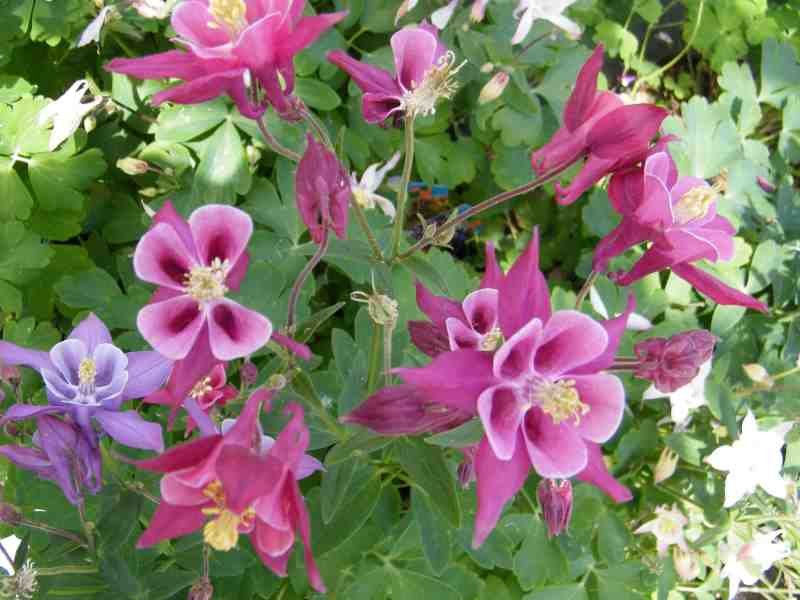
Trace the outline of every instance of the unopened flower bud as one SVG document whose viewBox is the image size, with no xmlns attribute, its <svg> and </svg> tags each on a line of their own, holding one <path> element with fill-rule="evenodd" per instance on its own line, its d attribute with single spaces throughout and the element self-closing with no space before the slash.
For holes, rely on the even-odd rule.
<svg viewBox="0 0 800 600">
<path fill-rule="evenodd" d="M 634 373 L 636 377 L 652 381 L 658 390 L 665 393 L 672 392 L 690 382 L 698 374 L 700 367 L 712 357 L 716 338 L 706 330 L 691 330 L 673 336 L 669 338 L 655 337 L 636 344 L 634 350 L 637 357 L 641 362 Z"/>
<path fill-rule="evenodd" d="M 399 307 L 398 302 L 385 295 L 376 293 L 369 295 L 363 292 L 358 291 L 351 294 L 351 299 L 357 302 L 366 303 L 369 316 L 376 324 L 393 329 L 399 316 Z"/>
<path fill-rule="evenodd" d="M 22 521 L 22 514 L 17 508 L 10 504 L 4 502 L 0 502 L 0 521 L 9 525 L 16 526 Z"/>
<path fill-rule="evenodd" d="M 488 0 L 473 0 L 470 13 L 470 18 L 473 23 L 478 23 L 484 20 L 486 7 Z"/>
<path fill-rule="evenodd" d="M 139 190 L 139 194 L 144 197 L 151 198 L 158 196 L 160 192 L 157 188 L 153 187 L 146 187 L 148 188 L 143 188 Z"/>
<path fill-rule="evenodd" d="M 494 69 L 494 64 L 490 62 L 487 62 L 481 66 L 480 71 L 485 74 L 491 73 Z"/>
<path fill-rule="evenodd" d="M 485 104 L 493 101 L 500 97 L 507 86 L 509 82 L 510 78 L 508 73 L 504 71 L 500 71 L 493 76 L 484 86 L 480 92 L 478 100 L 479 104 Z"/>
<path fill-rule="evenodd" d="M 213 596 L 213 587 L 208 577 L 202 577 L 194 583 L 190 589 L 186 600 L 211 600 Z"/>
<path fill-rule="evenodd" d="M 743 365 L 743 369 L 748 378 L 756 384 L 758 388 L 770 389 L 774 386 L 774 381 L 767 371 L 762 365 L 755 363 Z"/>
<path fill-rule="evenodd" d="M 125 174 L 133 176 L 147 173 L 149 169 L 149 164 L 143 160 L 130 157 L 125 157 L 127 158 L 118 159 L 116 163 L 117 168 L 124 172 Z"/>
<path fill-rule="evenodd" d="M 661 453 L 654 472 L 654 480 L 657 484 L 667 480 L 675 473 L 679 458 L 677 454 L 668 447 L 665 447 Z"/>
<path fill-rule="evenodd" d="M 700 574 L 701 567 L 698 555 L 694 552 L 690 551 L 685 551 L 676 546 L 673 549 L 673 559 L 675 570 L 682 581 L 687 582 L 696 579 Z"/>
<path fill-rule="evenodd" d="M 18 382 L 21 377 L 20 369 L 16 366 L 3 364 L 0 360 L 0 379 L 12 383 Z"/>
<path fill-rule="evenodd" d="M 260 162 L 262 155 L 261 151 L 254 145 L 250 144 L 245 149 L 247 159 L 249 164 L 254 167 Z"/>
<path fill-rule="evenodd" d="M 258 369 L 255 364 L 248 360 L 249 361 L 244 362 L 240 369 L 240 376 L 242 381 L 245 385 L 250 386 L 254 385 L 258 377 Z"/>
<path fill-rule="evenodd" d="M 273 390 L 281 390 L 285 388 L 288 382 L 285 376 L 281 374 L 273 374 L 268 378 L 267 383 L 267 387 Z"/>
<path fill-rule="evenodd" d="M 569 480 L 558 481 L 550 479 L 543 479 L 536 490 L 538 498 L 548 530 L 548 537 L 558 536 L 567 529 L 571 518 L 573 503 L 572 485 Z"/>
<path fill-rule="evenodd" d="M 763 176 L 757 176 L 756 180 L 759 187 L 766 193 L 774 193 L 776 190 L 776 186 L 770 182 Z"/>
<path fill-rule="evenodd" d="M 360 425 L 384 436 L 415 435 L 423 433 L 444 431 L 458 426 L 470 419 L 470 415 L 462 411 L 430 402 L 416 387 L 406 384 L 384 387 L 371 396 L 354 410 L 340 419 L 342 422 Z"/>
</svg>

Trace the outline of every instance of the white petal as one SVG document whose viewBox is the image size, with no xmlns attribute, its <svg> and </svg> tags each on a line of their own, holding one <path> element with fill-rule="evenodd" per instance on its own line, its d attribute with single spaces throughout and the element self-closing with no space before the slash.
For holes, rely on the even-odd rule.
<svg viewBox="0 0 800 600">
<path fill-rule="evenodd" d="M 643 395 L 643 399 L 646 400 L 657 399 L 662 398 L 669 397 L 669 394 L 659 391 L 654 385 L 650 385 L 646 390 Z"/>
<path fill-rule="evenodd" d="M 438 9 L 432 13 L 430 18 L 432 23 L 437 29 L 441 30 L 445 29 L 453 15 L 459 3 L 459 0 L 452 0 L 447 5 Z"/>
<path fill-rule="evenodd" d="M 627 325 L 627 330 L 638 331 L 645 331 L 651 329 L 654 325 L 645 317 L 637 313 L 631 313 L 628 320 Z"/>
<path fill-rule="evenodd" d="M 787 482 L 780 475 L 780 473 L 773 472 L 763 474 L 758 483 L 767 493 L 777 498 L 786 499 L 788 491 L 787 486 Z"/>
<path fill-rule="evenodd" d="M 582 29 L 578 24 L 561 14 L 556 15 L 552 15 L 545 17 L 549 22 L 566 32 L 567 36 L 573 39 L 576 39 L 580 37 L 582 33 Z"/>
<path fill-rule="evenodd" d="M 511 41 L 512 45 L 520 43 L 526 38 L 532 27 L 534 19 L 533 10 L 529 8 L 523 13 L 517 29 Z"/>
<path fill-rule="evenodd" d="M 395 217 L 396 212 L 395 207 L 391 200 L 377 194 L 369 194 L 368 196 L 371 201 L 378 205 L 385 214 L 393 221 Z"/>
<path fill-rule="evenodd" d="M 729 508 L 746 496 L 752 494 L 755 490 L 755 482 L 746 477 L 734 471 L 726 477 L 725 486 L 725 496 L 724 507 Z"/>
<path fill-rule="evenodd" d="M 604 318 L 608 319 L 609 315 L 608 311 L 600 295 L 595 286 L 590 287 L 589 295 L 590 303 L 593 309 L 596 312 Z"/>
<path fill-rule="evenodd" d="M 727 445 L 718 447 L 709 455 L 705 457 L 704 462 L 709 463 L 714 469 L 725 471 L 730 471 L 737 462 L 737 455 L 732 446 Z"/>
</svg>

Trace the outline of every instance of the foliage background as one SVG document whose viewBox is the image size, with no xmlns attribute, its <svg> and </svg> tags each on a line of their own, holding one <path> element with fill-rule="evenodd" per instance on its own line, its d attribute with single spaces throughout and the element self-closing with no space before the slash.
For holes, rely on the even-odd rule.
<svg viewBox="0 0 800 600">
<path fill-rule="evenodd" d="M 732 391 L 745 383 L 742 363 L 758 362 L 774 373 L 793 366 L 800 351 L 800 321 L 796 282 L 800 276 L 800 196 L 796 187 L 800 157 L 800 10 L 794 2 L 758 0 L 578 1 L 569 13 L 586 28 L 581 42 L 569 41 L 538 21 L 528 40 L 542 38 L 523 53 L 508 43 L 516 25 L 511 0 L 492 0 L 484 24 L 469 25 L 467 7 L 460 8 L 443 37 L 465 65 L 458 96 L 417 125 L 415 179 L 449 187 L 447 204 L 414 206 L 428 218 L 530 180 L 529 153 L 553 135 L 576 73 L 594 42 L 603 42 L 616 61 L 606 71 L 608 86 L 617 89 L 622 71 L 647 78 L 638 89 L 674 111 L 664 128 L 682 139 L 670 146 L 683 172 L 710 178 L 727 172 L 727 189 L 719 210 L 739 228 L 736 260 L 716 269 L 719 276 L 769 300 L 770 316 L 707 303 L 676 277 L 649 276 L 634 286 L 639 311 L 657 324 L 648 336 L 705 326 L 721 339 L 707 390 L 710 406 L 689 432 L 666 434 L 666 402 L 640 403 L 644 383 L 626 379 L 630 407 L 619 434 L 606 446 L 615 474 L 636 490 L 635 502 L 615 507 L 594 489 L 578 484 L 570 535 L 548 541 L 534 501 L 536 477 L 531 478 L 484 547 L 470 550 L 475 491 L 458 489 L 453 474 L 459 454 L 440 450 L 465 444 L 470 435 L 389 441 L 350 431 L 337 440 L 311 416 L 312 446 L 328 470 L 303 484 L 312 512 L 315 551 L 332 597 L 356 599 L 612 600 L 681 597 L 671 561 L 656 562 L 652 541 L 630 533 L 658 504 L 674 501 L 673 491 L 652 485 L 652 469 L 664 442 L 681 455 L 680 486 L 703 507 L 712 538 L 725 532 L 721 479 L 698 467 L 713 447 L 712 418 L 734 432 L 741 402 L 791 419 L 798 414 L 797 378 L 776 390 L 744 396 Z M 151 292 L 132 275 L 131 250 L 149 223 L 141 204 L 156 208 L 169 197 L 184 214 L 210 201 L 236 204 L 248 211 L 259 226 L 251 244 L 253 263 L 239 297 L 280 324 L 285 323 L 288 288 L 313 251 L 295 211 L 292 164 L 262 148 L 255 124 L 241 117 L 227 101 L 153 109 L 146 101 L 160 86 L 106 73 L 101 66 L 114 56 L 138 56 L 170 48 L 168 25 L 132 14 L 107 25 L 101 45 L 77 49 L 74 42 L 97 11 L 87 0 L 1 0 L 0 15 L 0 315 L 5 340 L 46 350 L 90 310 L 114 329 L 116 343 L 126 351 L 143 348 L 134 317 Z M 459 235 L 456 255 L 437 248 L 392 270 L 374 263 L 360 229 L 351 225 L 348 241 L 333 240 L 325 268 L 305 290 L 300 310 L 301 334 L 316 352 L 311 379 L 320 405 L 342 416 L 364 399 L 372 326 L 363 307 L 348 301 L 350 292 L 376 285 L 400 303 L 400 319 L 394 337 L 394 364 L 415 364 L 423 358 L 409 344 L 405 323 L 418 317 L 412 280 L 419 278 L 437 292 L 460 298 L 474 287 L 482 266 L 481 243 L 494 240 L 506 265 L 522 250 L 534 225 L 541 227 L 543 264 L 558 308 L 573 305 L 595 243 L 617 223 L 600 187 L 569 208 L 556 208 L 549 186 L 483 216 L 479 225 Z M 43 533 L 3 526 L 0 535 L 14 532 L 25 540 L 16 561 L 32 558 L 42 571 L 40 597 L 181 599 L 200 572 L 202 543 L 198 534 L 142 552 L 132 547 L 154 507 L 143 494 L 157 494 L 157 480 L 120 462 L 117 447 L 105 444 L 106 488 L 87 504 L 88 517 L 98 529 L 98 561 L 88 563 L 83 552 Z M 396 0 L 311 2 L 315 10 L 350 9 L 347 19 L 296 60 L 298 95 L 323 119 L 354 172 L 387 158 L 402 146 L 402 131 L 365 125 L 360 114 L 360 93 L 323 55 L 332 48 L 346 48 L 388 68 L 388 38 L 395 30 Z M 244 543 L 241 549 L 210 558 L 215 598 L 310 598 L 298 555 L 287 583 L 272 576 Z M 49 132 L 36 125 L 38 111 L 80 77 L 108 99 L 89 134 L 82 129 L 56 152 L 47 152 Z M 56 527 L 80 530 L 78 516 L 51 484 L 3 463 L 4 499 Z M 508 69 L 512 81 L 500 99 L 479 107 L 477 95 L 490 76 L 481 66 Z M 283 144 L 300 150 L 304 131 L 269 114 L 268 122 Z M 146 160 L 162 172 L 130 177 L 114 167 L 117 160 L 129 155 Z M 265 352 L 256 358 L 262 381 L 284 367 L 280 356 Z M 789 440 L 785 472 L 800 472 L 800 441 L 796 432 Z M 612 312 L 621 310 L 622 294 L 602 278 L 597 285 Z M 38 380 L 28 372 L 17 393 L 44 401 Z M 423 0 L 403 22 L 417 22 L 441 4 Z M 374 212 L 369 219 L 385 241 L 389 233 L 385 217 Z M 721 583 L 711 577 L 694 595 L 708 599 Z M 159 407 L 145 407 L 150 419 L 167 420 Z M 758 175 L 776 185 L 771 194 L 757 184 Z M 172 433 L 168 446 L 184 438 L 181 430 Z M 290 388 L 281 402 L 303 391 Z M 6 386 L 7 404 L 15 392 Z"/>
</svg>

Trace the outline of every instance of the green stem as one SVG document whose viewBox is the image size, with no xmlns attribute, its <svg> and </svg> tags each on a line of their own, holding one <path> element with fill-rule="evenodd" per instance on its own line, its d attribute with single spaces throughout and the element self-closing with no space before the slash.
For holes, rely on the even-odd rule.
<svg viewBox="0 0 800 600">
<path fill-rule="evenodd" d="M 267 146 L 278 154 L 287 158 L 295 162 L 299 162 L 301 158 L 301 155 L 282 145 L 268 130 L 263 116 L 256 120 L 258 127 Z"/>
<path fill-rule="evenodd" d="M 383 262 L 384 258 L 379 244 L 367 220 L 363 207 L 355 201 L 351 201 L 351 206 L 356 217 L 357 222 L 364 232 L 371 248 L 374 256 L 378 261 Z"/>
<path fill-rule="evenodd" d="M 84 502 L 81 500 L 77 506 L 78 514 L 84 530 L 88 546 L 88 550 L 91 555 L 95 554 L 94 526 L 86 519 Z"/>
<path fill-rule="evenodd" d="M 406 207 L 408 196 L 408 187 L 410 182 L 414 159 L 414 117 L 411 115 L 407 115 L 404 122 L 405 136 L 404 151 L 405 149 L 404 165 L 398 193 L 398 199 L 392 239 L 392 256 L 397 258 L 404 229 L 406 214 Z"/>
<path fill-rule="evenodd" d="M 55 567 L 37 567 L 36 570 L 38 576 L 55 576 L 67 574 L 94 574 L 99 572 L 98 567 L 90 565 L 63 565 Z"/>
<path fill-rule="evenodd" d="M 86 541 L 76 534 L 66 530 L 55 528 L 43 523 L 23 519 L 20 523 L 20 525 L 70 540 L 82 547 L 87 547 Z"/>
<path fill-rule="evenodd" d="M 298 276 L 294 283 L 290 294 L 287 317 L 287 331 L 291 332 L 295 324 L 297 305 L 302 288 L 305 282 L 315 267 L 321 260 L 325 254 L 329 245 L 330 235 L 328 231 L 324 231 L 324 236 L 315 253 L 308 262 Z"/>
<path fill-rule="evenodd" d="M 382 337 L 381 332 L 382 327 L 376 323 L 373 323 L 373 329 L 370 352 L 369 359 L 367 383 L 367 391 L 370 395 L 377 387 L 377 382 L 379 377 L 381 361 L 381 349 L 382 351 L 381 341 Z"/>
<path fill-rule="evenodd" d="M 588 295 L 592 287 L 599 276 L 599 273 L 592 271 L 579 292 L 577 297 L 575 306 L 576 310 L 580 310 L 581 306 Z"/>
<path fill-rule="evenodd" d="M 391 372 L 392 364 L 392 337 L 394 326 L 382 325 L 383 333 L 383 360 L 385 385 L 390 386 L 392 382 L 392 376 Z"/>
<path fill-rule="evenodd" d="M 680 52 L 670 61 L 661 67 L 637 80 L 632 91 L 632 95 L 636 95 L 642 83 L 660 75 L 668 70 L 676 64 L 688 53 L 694 42 L 698 33 L 702 18 L 705 0 L 700 0 L 695 25 L 689 40 Z"/>
<path fill-rule="evenodd" d="M 510 199 L 534 190 L 552 181 L 558 177 L 565 168 L 560 167 L 543 177 L 538 178 L 519 187 L 496 195 L 480 203 L 473 206 L 450 221 L 447 222 L 446 227 L 454 229 L 469 219 L 485 211 L 495 207 Z M 417 251 L 434 243 L 435 236 L 424 237 L 413 246 L 401 254 L 396 256 L 393 260 L 401 261 L 412 255 Z"/>
<path fill-rule="evenodd" d="M 660 490 L 677 499 L 692 505 L 698 508 L 703 509 L 699 504 L 687 496 L 679 492 L 665 486 L 659 484 L 655 484 L 656 489 Z"/>
</svg>

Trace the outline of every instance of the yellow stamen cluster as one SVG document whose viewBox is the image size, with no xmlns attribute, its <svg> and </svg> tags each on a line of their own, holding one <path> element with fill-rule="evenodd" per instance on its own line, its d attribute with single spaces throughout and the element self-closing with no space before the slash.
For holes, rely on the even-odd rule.
<svg viewBox="0 0 800 600">
<path fill-rule="evenodd" d="M 213 390 L 212 386 L 210 385 L 211 377 L 204 377 L 195 384 L 192 389 L 190 393 L 190 397 L 196 400 L 200 399 Z"/>
<path fill-rule="evenodd" d="M 427 116 L 435 113 L 435 106 L 439 99 L 451 99 L 458 89 L 458 83 L 455 79 L 455 74 L 466 64 L 466 60 L 459 65 L 455 65 L 455 54 L 449 50 L 441 57 L 436 65 L 426 72 L 421 82 L 412 82 L 411 89 L 405 92 L 402 99 L 402 107 L 406 114 L 414 118 L 418 116 Z"/>
<path fill-rule="evenodd" d="M 94 360 L 90 358 L 83 358 L 79 365 L 78 372 L 79 384 L 85 386 L 89 386 L 94 384 L 97 371 L 96 364 Z"/>
<path fill-rule="evenodd" d="M 244 0 L 210 0 L 208 10 L 213 19 L 207 25 L 213 29 L 223 27 L 228 30 L 230 34 L 237 34 L 247 27 L 247 23 L 246 16 L 247 6 Z"/>
<path fill-rule="evenodd" d="M 503 338 L 502 331 L 497 326 L 484 336 L 479 343 L 479 350 L 487 352 L 492 352 L 500 346 L 503 342 Z"/>
<path fill-rule="evenodd" d="M 213 501 L 217 506 L 202 509 L 203 515 L 216 517 L 204 525 L 203 534 L 204 540 L 211 548 L 221 551 L 229 551 L 237 545 L 239 534 L 239 525 L 249 527 L 255 517 L 255 513 L 252 507 L 240 515 L 226 509 L 225 495 L 220 480 L 214 480 L 203 490 L 203 494 Z"/>
<path fill-rule="evenodd" d="M 223 261 L 216 257 L 212 262 L 210 266 L 200 266 L 192 268 L 186 277 L 185 284 L 185 290 L 187 294 L 196 300 L 201 304 L 208 301 L 223 298 L 228 291 L 228 287 L 225 284 L 225 280 L 230 267 L 230 263 L 227 259 Z"/>
<path fill-rule="evenodd" d="M 673 207 L 673 212 L 675 219 L 678 224 L 683 225 L 706 216 L 710 207 L 716 200 L 718 196 L 718 192 L 716 188 L 698 186 L 690 190 L 683 195 Z"/>
<path fill-rule="evenodd" d="M 575 426 L 579 424 L 582 416 L 588 413 L 590 409 L 589 405 L 582 402 L 576 389 L 574 380 L 563 380 L 555 382 L 543 384 L 536 391 L 536 398 L 542 410 L 551 417 L 555 424 L 559 424 L 564 421 L 573 418 L 575 419 Z"/>
</svg>

